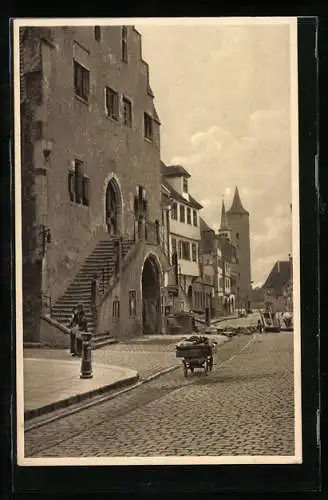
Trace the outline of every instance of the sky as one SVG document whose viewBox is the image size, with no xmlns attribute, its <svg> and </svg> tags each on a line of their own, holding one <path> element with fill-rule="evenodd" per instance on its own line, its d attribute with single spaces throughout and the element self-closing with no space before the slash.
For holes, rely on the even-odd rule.
<svg viewBox="0 0 328 500">
<path fill-rule="evenodd" d="M 187 26 L 135 26 L 142 36 L 142 56 L 149 63 L 150 83 L 155 96 L 155 104 L 161 123 L 161 157 L 166 164 L 181 164 L 190 172 L 189 191 L 203 206 L 200 214 L 215 231 L 220 223 L 221 204 L 224 196 L 226 208 L 230 207 L 235 186 L 238 185 L 243 205 L 250 213 L 252 279 L 255 286 L 262 285 L 276 260 L 286 260 L 291 249 L 291 219 L 290 84 L 289 25 L 224 26 L 219 24 L 212 26 L 197 25 Z"/>
</svg>

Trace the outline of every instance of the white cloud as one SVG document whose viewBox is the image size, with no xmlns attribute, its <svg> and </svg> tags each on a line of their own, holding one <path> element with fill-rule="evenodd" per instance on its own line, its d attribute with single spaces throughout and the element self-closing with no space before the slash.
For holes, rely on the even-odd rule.
<svg viewBox="0 0 328 500">
<path fill-rule="evenodd" d="M 250 213 L 250 226 L 253 234 L 251 242 L 253 276 L 256 281 L 263 280 L 263 274 L 268 272 L 267 266 L 271 265 L 274 255 L 287 255 L 290 250 L 290 224 L 289 201 L 290 190 L 289 171 L 286 161 L 288 155 L 286 127 L 280 125 L 284 122 L 282 110 L 270 110 L 253 113 L 250 117 L 248 131 L 239 141 L 226 131 L 215 126 L 203 131 L 199 131 L 191 136 L 188 156 L 172 158 L 172 162 L 184 165 L 191 174 L 190 189 L 195 197 L 202 200 L 203 209 L 202 214 L 208 223 L 217 228 L 220 222 L 221 204 L 223 195 L 228 209 L 232 199 L 235 187 L 238 185 L 244 206 Z"/>
<path fill-rule="evenodd" d="M 182 28 L 162 27 L 139 27 L 143 35 L 143 54 L 150 66 L 151 83 L 162 124 L 161 131 L 162 158 L 165 162 L 183 164 L 191 174 L 190 189 L 195 198 L 204 201 L 202 215 L 211 226 L 218 227 L 220 221 L 221 203 L 223 194 L 228 208 L 236 185 L 238 185 L 244 206 L 250 213 L 250 226 L 252 233 L 252 277 L 255 282 L 263 281 L 278 255 L 286 257 L 289 251 L 288 209 L 291 195 L 290 174 L 290 144 L 289 123 L 290 101 L 289 26 L 266 26 L 241 27 L 223 26 Z"/>
</svg>

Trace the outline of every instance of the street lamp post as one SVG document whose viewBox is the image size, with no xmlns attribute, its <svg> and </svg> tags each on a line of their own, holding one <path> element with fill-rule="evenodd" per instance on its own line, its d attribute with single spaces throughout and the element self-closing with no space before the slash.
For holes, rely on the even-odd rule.
<svg viewBox="0 0 328 500">
<path fill-rule="evenodd" d="M 83 332 L 81 333 L 83 344 L 82 350 L 81 369 L 80 378 L 82 379 L 93 378 L 92 365 L 91 344 L 91 340 L 92 334 L 89 332 Z"/>
</svg>

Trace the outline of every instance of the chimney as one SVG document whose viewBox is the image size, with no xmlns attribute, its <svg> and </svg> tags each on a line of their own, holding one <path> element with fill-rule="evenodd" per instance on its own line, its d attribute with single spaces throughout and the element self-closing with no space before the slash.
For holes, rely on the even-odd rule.
<svg viewBox="0 0 328 500">
<path fill-rule="evenodd" d="M 277 268 L 279 274 L 280 272 L 280 261 L 277 262 Z"/>
</svg>

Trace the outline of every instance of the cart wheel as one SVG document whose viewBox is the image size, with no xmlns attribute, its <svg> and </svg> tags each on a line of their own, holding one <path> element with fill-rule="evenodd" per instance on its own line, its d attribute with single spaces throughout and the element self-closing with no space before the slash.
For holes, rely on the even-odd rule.
<svg viewBox="0 0 328 500">
<path fill-rule="evenodd" d="M 188 370 L 187 365 L 185 361 L 183 361 L 183 368 L 184 376 L 187 377 L 188 375 Z"/>
</svg>

